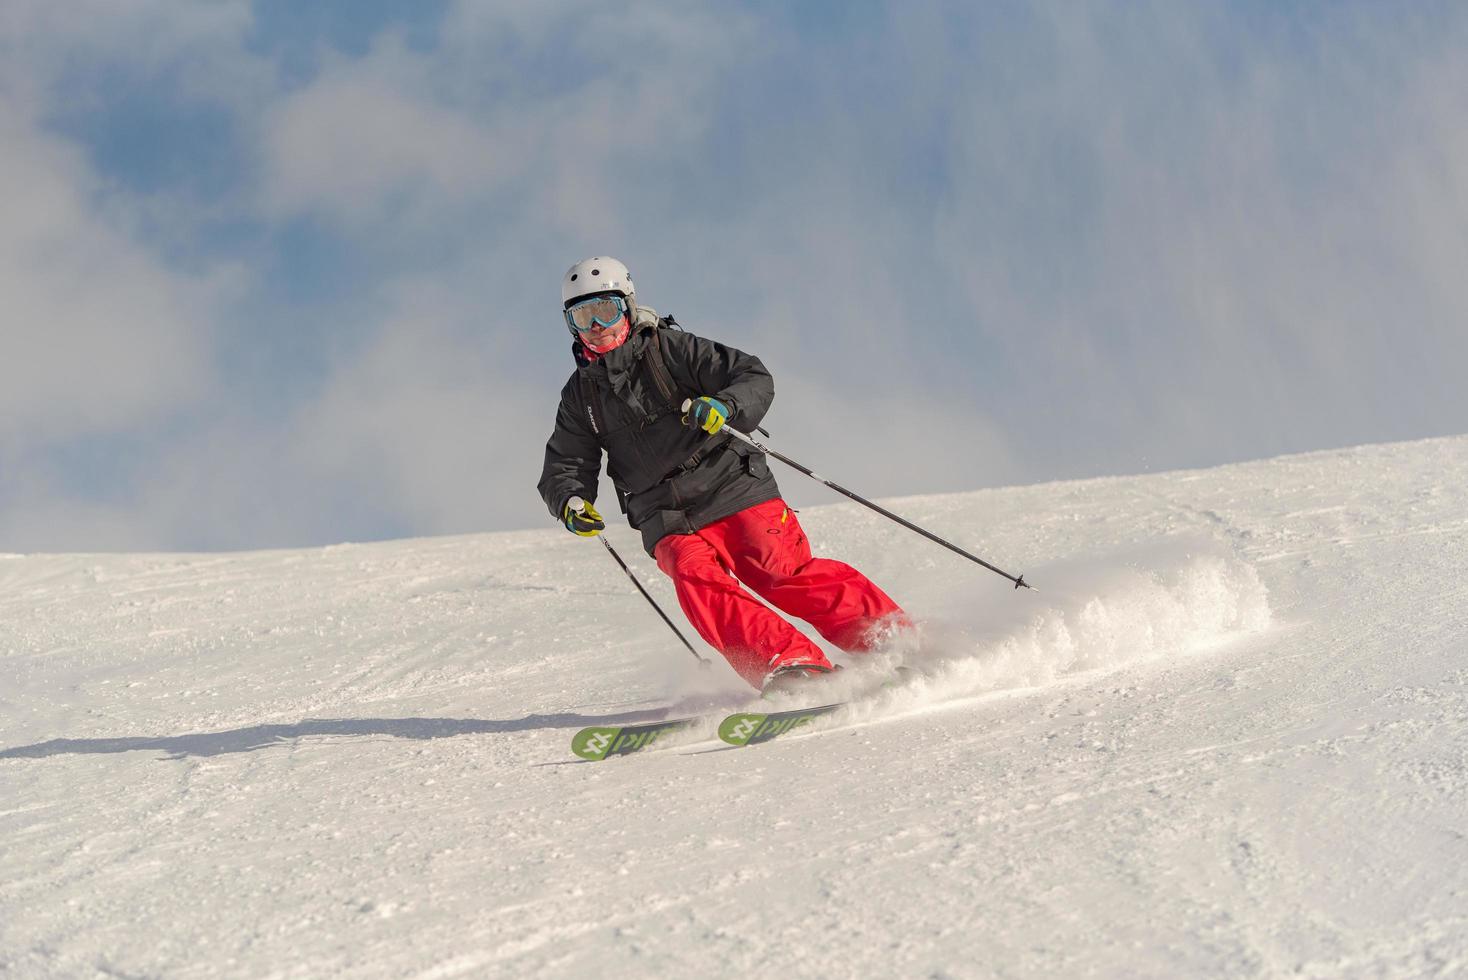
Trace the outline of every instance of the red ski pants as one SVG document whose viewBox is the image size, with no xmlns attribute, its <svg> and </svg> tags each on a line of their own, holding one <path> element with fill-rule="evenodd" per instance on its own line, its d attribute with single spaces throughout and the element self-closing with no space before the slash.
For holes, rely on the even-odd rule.
<svg viewBox="0 0 1468 980">
<path fill-rule="evenodd" d="M 905 621 L 905 615 L 897 604 L 855 568 L 838 561 L 813 557 L 806 537 L 793 511 L 780 498 L 745 509 L 688 535 L 667 535 L 653 549 L 660 569 L 673 580 L 681 608 L 700 635 L 723 654 L 739 675 L 757 688 L 776 666 L 807 663 L 829 667 L 830 663 L 819 647 L 742 587 L 741 583 L 782 611 L 809 622 L 825 639 L 844 650 L 858 652 L 870 649 L 874 628 L 883 620 Z"/>
</svg>

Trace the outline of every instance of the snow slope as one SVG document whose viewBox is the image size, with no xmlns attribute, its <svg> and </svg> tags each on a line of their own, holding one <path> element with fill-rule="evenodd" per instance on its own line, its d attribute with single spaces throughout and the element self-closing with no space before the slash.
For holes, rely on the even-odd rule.
<svg viewBox="0 0 1468 980">
<path fill-rule="evenodd" d="M 0 973 L 8 977 L 909 976 L 1453 976 L 1468 968 L 1468 437 L 1302 455 L 1215 469 L 903 499 L 886 503 L 1037 585 L 1029 594 L 847 502 L 802 512 L 817 549 L 862 566 L 925 623 L 920 649 L 900 651 L 929 665 L 931 680 L 879 695 L 799 736 L 727 751 L 703 729 L 660 751 L 588 765 L 567 751 L 576 728 L 743 702 L 728 670 L 701 673 L 598 545 L 552 530 L 248 554 L 0 557 Z M 669 607 L 672 594 L 624 527 L 612 539 Z"/>
</svg>

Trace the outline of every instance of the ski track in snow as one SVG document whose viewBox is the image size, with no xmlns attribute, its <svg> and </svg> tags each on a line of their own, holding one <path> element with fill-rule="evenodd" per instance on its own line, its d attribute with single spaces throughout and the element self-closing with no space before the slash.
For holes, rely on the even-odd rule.
<svg viewBox="0 0 1468 980">
<path fill-rule="evenodd" d="M 925 667 L 928 677 L 866 696 L 801 733 L 736 751 L 712 740 L 712 719 L 749 701 L 726 667 L 702 673 L 600 549 L 553 530 L 245 554 L 0 556 L 0 975 L 20 977 L 966 976 L 1457 976 L 1468 969 L 1468 437 L 1316 453 L 1206 470 L 899 499 L 884 503 L 1031 580 L 1042 591 L 1027 594 L 849 503 L 801 512 L 818 551 L 850 560 L 890 591 L 923 623 L 921 636 L 832 681 L 831 697 L 871 688 L 875 667 L 903 658 Z M 587 765 L 569 756 L 570 734 L 584 725 L 630 723 L 698 709 L 711 721 L 654 752 Z M 613 539 L 669 611 L 673 595 L 624 526 Z"/>
</svg>

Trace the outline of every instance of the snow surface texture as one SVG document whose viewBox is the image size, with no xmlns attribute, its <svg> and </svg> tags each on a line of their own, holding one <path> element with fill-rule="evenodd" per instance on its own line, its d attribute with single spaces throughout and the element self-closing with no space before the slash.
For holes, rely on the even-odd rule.
<svg viewBox="0 0 1468 980">
<path fill-rule="evenodd" d="M 1041 592 L 1024 592 L 850 503 L 801 513 L 816 548 L 862 567 L 923 622 L 922 635 L 878 657 L 923 663 L 931 676 L 872 696 L 801 733 L 760 746 L 726 751 L 704 725 L 658 751 L 589 765 L 571 758 L 568 739 L 578 727 L 739 708 L 748 698 L 725 666 L 701 672 L 599 546 L 554 530 L 232 555 L 6 556 L 0 562 L 0 973 L 7 977 L 906 976 L 1453 976 L 1468 969 L 1468 437 L 1304 455 L 1216 469 L 887 501 L 896 510 L 1031 580 Z M 671 591 L 622 527 L 612 539 L 670 610 Z M 836 683 L 868 686 L 873 673 L 853 668 Z"/>
</svg>

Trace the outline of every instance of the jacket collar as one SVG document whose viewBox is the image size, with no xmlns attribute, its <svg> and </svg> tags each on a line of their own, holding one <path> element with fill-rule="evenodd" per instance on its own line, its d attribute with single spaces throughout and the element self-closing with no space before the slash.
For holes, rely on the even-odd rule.
<svg viewBox="0 0 1468 980">
<path fill-rule="evenodd" d="M 623 344 L 607 353 L 598 355 L 587 350 L 579 339 L 573 341 L 572 352 L 579 371 L 605 372 L 615 387 L 619 388 L 640 357 L 648 342 L 648 335 L 653 327 L 634 330 Z"/>
</svg>

